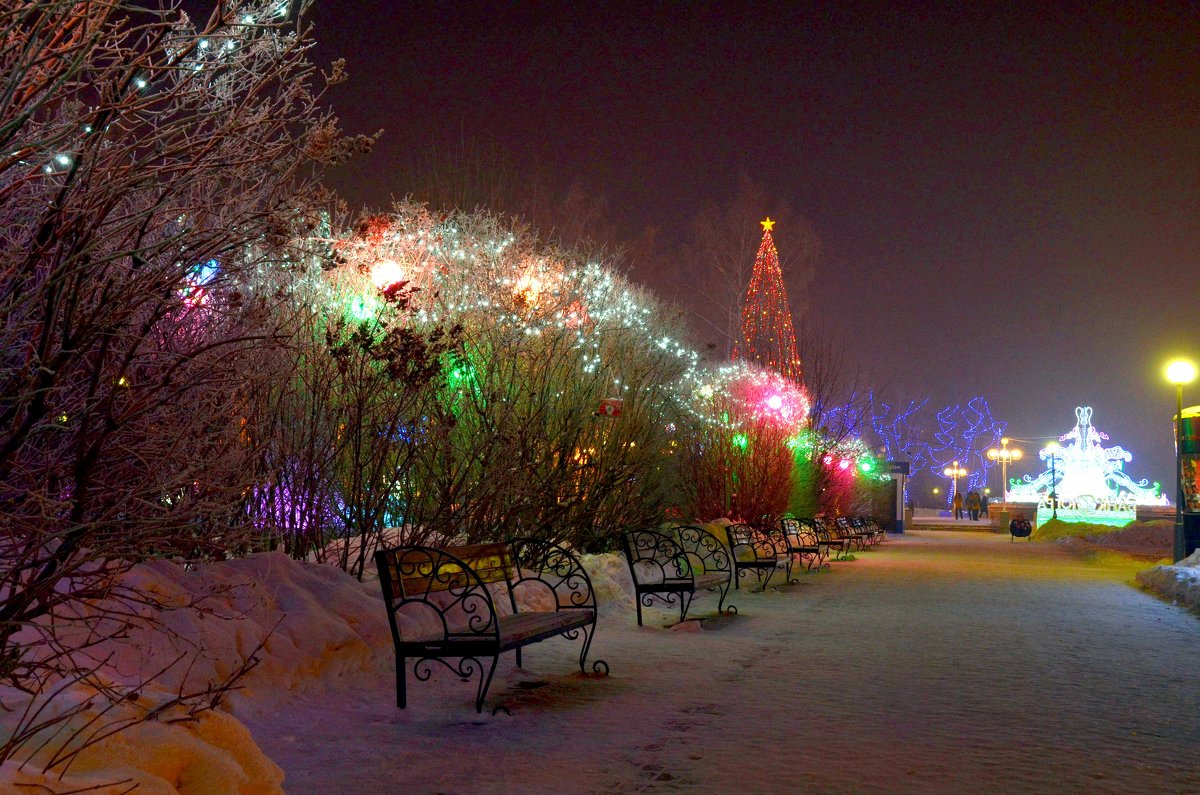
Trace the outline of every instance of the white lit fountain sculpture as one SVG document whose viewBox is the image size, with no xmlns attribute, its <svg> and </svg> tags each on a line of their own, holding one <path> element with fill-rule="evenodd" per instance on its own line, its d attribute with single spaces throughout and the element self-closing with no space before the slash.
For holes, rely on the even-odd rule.
<svg viewBox="0 0 1200 795">
<path fill-rule="evenodd" d="M 1012 479 L 1009 485 L 1008 500 L 1015 502 L 1036 502 L 1038 506 L 1038 522 L 1042 522 L 1053 513 L 1052 494 L 1058 499 L 1057 515 L 1060 520 L 1122 525 L 1135 519 L 1137 505 L 1167 505 L 1160 483 L 1149 483 L 1144 479 L 1136 482 L 1123 471 L 1124 464 L 1132 460 L 1132 454 L 1120 446 L 1104 447 L 1102 443 L 1110 437 L 1091 426 L 1092 407 L 1076 407 L 1077 422 L 1072 430 L 1059 438 L 1062 446 L 1050 445 L 1039 452 L 1040 459 L 1048 462 L 1047 470 L 1035 477 L 1026 475 L 1023 480 Z"/>
</svg>

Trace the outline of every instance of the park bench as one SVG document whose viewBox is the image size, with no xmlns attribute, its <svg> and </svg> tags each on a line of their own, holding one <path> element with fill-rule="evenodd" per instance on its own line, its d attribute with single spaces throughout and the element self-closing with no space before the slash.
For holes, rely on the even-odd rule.
<svg viewBox="0 0 1200 795">
<path fill-rule="evenodd" d="M 861 533 L 866 543 L 873 545 L 880 543 L 885 538 L 886 534 L 884 530 L 872 517 L 866 516 L 849 517 L 850 526 L 858 533 Z"/>
<path fill-rule="evenodd" d="M 810 525 L 803 524 L 801 520 L 791 517 L 782 517 L 780 521 L 780 531 L 787 545 L 788 553 L 799 557 L 801 562 L 805 563 L 808 571 L 812 571 L 815 565 L 818 573 L 823 566 L 828 567 L 826 560 L 828 553 L 828 547 L 821 545 L 815 529 Z"/>
<path fill-rule="evenodd" d="M 729 555 L 722 542 L 703 528 L 686 525 L 672 529 L 670 533 L 654 530 L 636 530 L 622 533 L 621 540 L 635 590 L 638 626 L 643 626 L 642 606 L 650 607 L 656 599 L 667 605 L 679 603 L 680 621 L 684 621 L 696 592 L 702 590 L 719 591 L 718 613 L 725 612 L 724 603 L 731 581 L 732 572 Z M 732 604 L 727 612 L 737 612 Z"/>
<path fill-rule="evenodd" d="M 406 707 L 406 659 L 415 657 L 414 676 L 424 682 L 432 675 L 431 662 L 439 662 L 466 682 L 479 673 L 475 707 L 480 713 L 500 654 L 513 649 L 518 667 L 522 664 L 522 647 L 556 636 L 574 640 L 583 637 L 578 665 L 585 672 L 586 657 L 595 631 L 597 612 L 595 595 L 586 571 L 572 553 L 555 543 L 522 538 L 509 542 L 443 548 L 408 546 L 376 551 L 375 557 L 396 653 L 397 705 Z M 593 671 L 608 674 L 608 665 L 599 659 L 592 664 Z M 518 610 L 518 596 L 525 605 L 536 604 L 537 610 Z"/>
<path fill-rule="evenodd" d="M 864 531 L 859 530 L 852 526 L 847 517 L 839 516 L 834 519 L 834 525 L 839 536 L 846 539 L 855 547 L 860 551 L 866 547 L 868 533 Z"/>
<path fill-rule="evenodd" d="M 785 566 L 787 581 L 795 582 L 791 576 L 792 557 L 787 551 L 786 541 L 782 540 L 780 531 L 772 528 L 761 530 L 746 524 L 740 523 L 726 526 L 725 529 L 734 568 L 734 588 L 739 589 L 739 580 L 743 573 L 752 572 L 761 584 L 761 590 L 765 591 L 774 572 L 781 564 Z"/>
<path fill-rule="evenodd" d="M 845 559 L 850 550 L 850 539 L 841 536 L 836 525 L 833 520 L 826 517 L 819 517 L 810 519 L 801 519 L 801 523 L 810 523 L 817 535 L 819 545 L 834 553 L 833 560 L 839 560 Z"/>
</svg>

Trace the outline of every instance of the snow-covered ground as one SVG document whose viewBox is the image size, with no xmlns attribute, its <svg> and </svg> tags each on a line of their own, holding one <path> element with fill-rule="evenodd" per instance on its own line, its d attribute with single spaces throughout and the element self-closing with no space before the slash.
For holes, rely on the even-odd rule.
<svg viewBox="0 0 1200 795">
<path fill-rule="evenodd" d="M 194 620 L 176 628 L 206 652 L 194 676 L 218 675 L 282 619 L 230 707 L 184 723 L 155 722 L 101 743 L 85 754 L 62 782 L 0 769 L 0 791 L 15 791 L 13 783 L 43 781 L 58 791 L 125 779 L 141 784 L 138 793 L 371 793 L 394 790 L 571 792 L 676 789 L 759 791 L 806 789 L 831 792 L 1200 791 L 1200 766 L 1183 749 L 1200 747 L 1200 715 L 1191 663 L 1200 658 L 1200 634 L 1193 616 L 1127 586 L 1124 571 L 1081 560 L 1060 544 L 1010 544 L 1006 535 L 917 532 L 775 590 L 732 595 L 739 615 L 714 619 L 715 596 L 699 597 L 693 613 L 706 619 L 672 626 L 672 611 L 647 611 L 647 627 L 637 629 L 624 564 L 614 555 L 586 559 L 603 603 L 594 654 L 611 665 L 610 678 L 579 673 L 576 643 L 557 638 L 528 648 L 523 669 L 503 657 L 487 706 L 506 704 L 513 714 L 475 714 L 473 687 L 438 668 L 429 682 L 409 681 L 409 709 L 395 708 L 392 644 L 376 582 L 358 583 L 334 569 L 267 554 L 210 567 L 198 575 L 157 563 L 140 574 L 165 593 L 216 584 L 234 585 L 221 607 L 238 621 Z"/>
</svg>

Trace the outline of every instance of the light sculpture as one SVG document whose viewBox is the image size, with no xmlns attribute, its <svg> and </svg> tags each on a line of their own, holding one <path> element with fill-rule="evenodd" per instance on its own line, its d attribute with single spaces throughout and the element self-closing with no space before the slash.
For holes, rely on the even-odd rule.
<svg viewBox="0 0 1200 795">
<path fill-rule="evenodd" d="M 1076 425 L 1070 432 L 1059 437 L 1057 441 L 1040 451 L 1039 457 L 1048 464 L 1047 469 L 1036 477 L 1027 475 L 1019 482 L 1014 479 L 1008 486 L 1008 500 L 1015 502 L 1035 502 L 1066 516 L 1065 521 L 1085 521 L 1115 524 L 1123 524 L 1135 518 L 1137 505 L 1164 505 L 1168 502 L 1157 482 L 1152 484 L 1145 480 L 1135 481 L 1123 471 L 1124 465 L 1132 460 L 1132 453 L 1119 446 L 1104 447 L 1109 436 L 1091 426 L 1092 407 L 1076 407 Z"/>
<path fill-rule="evenodd" d="M 801 383 L 801 366 L 790 307 L 788 301 L 778 254 L 772 235 L 773 221 L 768 218 L 762 222 L 763 235 L 743 301 L 741 319 L 741 337 L 733 352 L 733 359 L 745 359 L 778 373 L 797 384 Z"/>
</svg>

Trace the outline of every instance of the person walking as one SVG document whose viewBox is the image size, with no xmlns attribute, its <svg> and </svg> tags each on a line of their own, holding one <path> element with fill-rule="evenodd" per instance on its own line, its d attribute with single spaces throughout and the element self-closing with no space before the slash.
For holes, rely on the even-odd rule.
<svg viewBox="0 0 1200 795">
<path fill-rule="evenodd" d="M 975 491 L 969 491 L 967 498 L 967 507 L 970 519 L 977 522 L 980 516 L 981 504 L 981 498 L 979 492 Z"/>
<path fill-rule="evenodd" d="M 986 493 L 981 496 L 981 514 L 983 518 L 990 518 L 989 496 Z"/>
<path fill-rule="evenodd" d="M 956 491 L 953 498 L 954 517 L 956 521 L 962 519 L 963 503 L 962 494 Z"/>
</svg>

